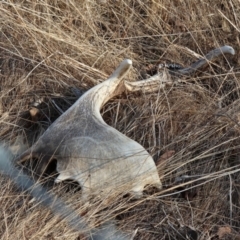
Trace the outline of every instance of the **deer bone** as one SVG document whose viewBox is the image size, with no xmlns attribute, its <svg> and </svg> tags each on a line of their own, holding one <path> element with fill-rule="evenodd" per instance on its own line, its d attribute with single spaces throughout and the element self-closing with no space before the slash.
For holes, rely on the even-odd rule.
<svg viewBox="0 0 240 240">
<path fill-rule="evenodd" d="M 133 82 L 127 81 L 125 79 L 124 84 L 127 90 L 133 92 L 138 91 L 149 92 L 153 92 L 159 89 L 165 88 L 166 85 L 171 85 L 174 83 L 171 79 L 171 77 L 166 70 L 162 72 L 160 72 L 147 79 L 140 81 Z"/>
<path fill-rule="evenodd" d="M 209 62 L 211 62 L 215 61 L 218 57 L 222 55 L 227 54 L 235 55 L 235 50 L 230 46 L 226 45 L 218 48 L 214 49 L 208 53 L 203 57 L 198 60 L 188 67 L 181 69 L 176 70 L 178 71 L 170 71 L 170 74 L 176 76 L 180 77 L 183 76 L 189 76 L 194 74 L 201 69 L 207 66 Z"/>
<path fill-rule="evenodd" d="M 128 81 L 124 81 L 125 86 L 127 90 L 132 92 L 137 91 L 152 92 L 163 88 L 167 85 L 171 85 L 176 82 L 183 82 L 179 79 L 172 81 L 171 76 L 181 77 L 185 76 L 189 76 L 193 75 L 198 71 L 203 68 L 206 67 L 209 62 L 213 62 L 214 61 L 220 56 L 224 54 L 228 54 L 235 55 L 235 50 L 230 46 L 226 45 L 215 49 L 211 51 L 188 67 L 180 69 L 178 69 L 174 71 L 172 70 L 159 72 L 156 74 L 144 80 L 140 81 L 132 82 Z"/>
<path fill-rule="evenodd" d="M 173 82 L 170 78 L 167 72 L 159 73 L 149 78 L 142 81 L 134 82 L 124 81 L 123 79 L 133 62 L 127 59 L 122 62 L 112 75 L 108 79 L 89 90 L 78 99 L 78 101 L 57 119 L 47 130 L 32 147 L 27 150 L 16 159 L 17 162 L 22 162 L 31 157 L 42 158 L 40 172 L 42 173 L 48 164 L 53 158 L 57 159 L 57 170 L 59 174 L 55 182 L 60 182 L 67 179 L 72 179 L 78 182 L 82 186 L 83 197 L 87 197 L 93 193 L 99 194 L 109 192 L 114 189 L 119 189 L 133 193 L 135 197 L 141 197 L 145 185 L 153 185 L 160 189 L 162 186 L 155 163 L 147 151 L 139 144 L 116 130 L 105 123 L 100 113 L 102 106 L 110 99 L 126 90 L 133 91 L 137 91 L 141 89 L 144 91 L 153 91 Z M 223 46 L 210 52 L 203 58 L 193 64 L 188 68 L 178 70 L 175 75 L 185 75 L 192 74 L 200 68 L 206 65 L 208 61 L 213 61 L 221 54 L 225 53 L 234 54 L 235 52 L 233 48 L 229 46 Z"/>
<path fill-rule="evenodd" d="M 130 192 L 136 197 L 142 196 L 143 189 L 147 185 L 152 185 L 160 189 L 162 186 L 155 163 L 147 151 L 138 143 L 119 132 L 105 123 L 100 113 L 101 107 L 111 98 L 125 90 L 125 87 L 123 79 L 132 64 L 132 60 L 124 60 L 112 75 L 108 79 L 89 90 L 78 99 L 76 103 L 72 106 L 55 121 L 38 140 L 35 144 L 16 159 L 18 162 L 22 162 L 31 157 L 42 158 L 41 163 L 44 167 L 39 170 L 42 172 L 52 158 L 57 159 L 57 170 L 59 175 L 55 181 L 60 182 L 67 179 L 72 179 L 76 181 L 81 185 L 83 198 L 87 198 L 93 193 L 99 194 L 108 193 L 113 190 L 122 189 L 121 192 Z"/>
</svg>

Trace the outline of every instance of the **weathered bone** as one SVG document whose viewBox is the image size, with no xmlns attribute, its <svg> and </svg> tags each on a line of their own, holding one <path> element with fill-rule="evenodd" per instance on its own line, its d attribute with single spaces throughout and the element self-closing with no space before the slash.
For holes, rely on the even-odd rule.
<svg viewBox="0 0 240 240">
<path fill-rule="evenodd" d="M 85 217 L 80 215 L 69 206 L 57 196 L 51 193 L 46 189 L 40 185 L 36 183 L 20 170 L 13 165 L 12 162 L 13 156 L 9 150 L 5 148 L 0 143 L 0 173 L 5 175 L 9 177 L 22 191 L 28 191 L 32 197 L 33 197 L 42 204 L 42 205 L 51 209 L 53 213 L 59 216 L 67 222 L 74 229 L 80 233 L 84 234 L 85 238 L 84 239 L 98 240 L 102 240 L 109 239 L 109 235 L 113 239 L 122 239 L 126 240 L 130 239 L 125 233 L 118 229 L 111 223 L 106 224 L 99 228 L 94 228 L 89 226 Z"/>
<path fill-rule="evenodd" d="M 173 84 L 173 80 L 172 82 L 171 77 L 166 70 L 162 72 L 157 74 L 147 79 L 140 81 L 133 82 L 125 81 L 124 80 L 124 84 L 127 90 L 133 92 L 138 91 L 149 92 L 153 92 L 159 89 L 161 89 L 165 87 L 166 85 L 170 85 Z"/>
<path fill-rule="evenodd" d="M 230 46 L 225 45 L 225 46 L 220 47 L 215 49 L 211 51 L 202 58 L 195 62 L 190 66 L 185 68 L 174 70 L 176 71 L 169 70 L 169 72 L 164 71 L 156 74 L 147 79 L 140 81 L 134 82 L 124 81 L 125 86 L 128 91 L 139 91 L 141 90 L 145 92 L 152 92 L 160 89 L 165 87 L 167 85 L 172 85 L 175 81 L 171 81 L 171 75 L 176 77 L 189 76 L 194 75 L 194 73 L 207 66 L 208 63 L 211 62 L 215 61 L 218 57 L 224 54 L 229 54 L 233 55 L 235 54 L 235 50 Z M 177 82 L 182 82 L 178 78 Z"/>
<path fill-rule="evenodd" d="M 132 60 L 124 60 L 110 78 L 94 87 L 88 91 L 70 108 L 55 121 L 31 148 L 24 153 L 17 159 L 21 162 L 32 156 L 40 158 L 41 156 L 44 169 L 49 161 L 53 158 L 57 159 L 57 171 L 60 173 L 56 180 L 58 182 L 68 179 L 76 180 L 81 185 L 84 197 L 86 198 L 92 193 L 108 193 L 113 190 L 122 189 L 123 192 L 127 191 L 132 193 L 138 197 L 142 195 L 143 190 L 146 185 L 153 185 L 160 189 L 162 187 L 155 163 L 147 151 L 139 144 L 106 124 L 100 114 L 101 107 L 111 98 L 125 90 L 123 79 L 132 64 Z"/>
<path fill-rule="evenodd" d="M 57 159 L 57 171 L 60 173 L 56 180 L 58 182 L 68 179 L 72 179 L 78 181 L 82 188 L 84 197 L 88 197 L 92 193 L 108 193 L 114 189 L 131 192 L 136 196 L 141 196 L 143 190 L 146 185 L 154 185 L 161 190 L 161 184 L 154 161 L 148 153 L 141 145 L 122 134 L 115 129 L 107 125 L 102 118 L 100 112 L 101 107 L 111 98 L 121 93 L 126 90 L 133 91 L 143 90 L 147 92 L 162 88 L 167 84 L 173 83 L 167 74 L 167 72 L 159 73 L 143 81 L 136 82 L 122 81 L 124 77 L 132 64 L 131 60 L 124 60 L 110 78 L 86 92 L 77 102 L 57 119 L 39 139 L 33 146 L 17 158 L 16 161 L 22 162 L 31 157 L 42 158 L 41 166 L 43 166 L 40 172 L 43 172 L 51 159 Z M 214 61 L 221 53 L 226 53 L 235 54 L 234 49 L 228 46 L 224 46 L 208 53 L 204 58 L 199 60 L 188 68 L 178 70 L 175 75 L 186 75 L 191 74 L 200 68 L 206 65 L 208 61 Z"/>
<path fill-rule="evenodd" d="M 176 71 L 170 71 L 170 74 L 181 77 L 182 76 L 189 76 L 195 74 L 198 70 L 203 68 L 207 66 L 209 62 L 213 62 L 214 61 L 220 56 L 224 54 L 228 54 L 235 55 L 235 50 L 230 46 L 227 45 L 220 47 L 213 50 L 208 53 L 202 58 L 195 62 L 190 66 Z"/>
</svg>

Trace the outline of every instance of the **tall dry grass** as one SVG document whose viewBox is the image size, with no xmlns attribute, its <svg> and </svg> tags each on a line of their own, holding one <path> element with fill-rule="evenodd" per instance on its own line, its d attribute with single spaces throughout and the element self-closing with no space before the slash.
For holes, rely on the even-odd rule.
<svg viewBox="0 0 240 240">
<path fill-rule="evenodd" d="M 105 202 L 96 202 L 91 208 L 86 210 L 79 200 L 81 194 L 75 187 L 68 189 L 68 184 L 55 185 L 52 191 L 60 196 L 79 213 L 84 214 L 91 227 L 113 220 L 117 227 L 137 239 L 192 239 L 223 239 L 240 239 L 239 199 L 240 189 L 239 164 L 239 112 L 240 108 L 239 95 L 239 56 L 240 4 L 238 0 L 168 1 L 139 0 L 107 1 L 88 0 L 52 1 L 48 0 L 32 1 L 14 1 L 6 0 L 0 2 L 0 59 L 1 77 L 0 132 L 1 140 L 22 150 L 33 143 L 61 113 L 71 106 L 77 98 L 72 89 L 86 90 L 107 78 L 123 58 L 133 59 L 133 67 L 128 77 L 132 80 L 141 79 L 141 71 L 159 62 L 172 62 L 187 66 L 197 59 L 196 54 L 203 55 L 212 49 L 222 45 L 231 45 L 236 49 L 236 56 L 220 59 L 199 75 L 188 79 L 184 82 L 151 94 L 125 94 L 107 103 L 102 112 L 106 122 L 144 146 L 157 161 L 162 154 L 171 150 L 175 150 L 175 155 L 157 165 L 165 188 L 160 192 L 149 191 L 143 199 L 136 201 L 121 197 L 106 207 Z M 31 199 L 27 193 L 19 191 L 8 179 L 2 176 L 0 180 L 0 239 L 83 239 L 82 235 L 71 229 L 66 223 Z M 35 120 L 30 117 L 29 110 L 35 102 L 39 102 L 40 114 Z M 229 230 L 222 235 L 218 232 L 224 228 Z M 175 181 L 185 175 L 189 176 L 182 181 Z M 23 139 L 24 145 L 19 144 Z"/>
</svg>

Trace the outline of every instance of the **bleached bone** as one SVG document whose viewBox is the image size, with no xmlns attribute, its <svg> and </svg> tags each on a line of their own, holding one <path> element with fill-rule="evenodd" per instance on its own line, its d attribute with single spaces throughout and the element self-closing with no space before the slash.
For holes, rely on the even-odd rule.
<svg viewBox="0 0 240 240">
<path fill-rule="evenodd" d="M 31 157 L 42 158 L 43 167 L 41 172 L 52 158 L 57 159 L 57 170 L 59 174 L 55 182 L 59 182 L 68 179 L 72 179 L 76 181 L 81 185 L 84 198 L 88 198 L 91 193 L 108 193 L 113 190 L 115 191 L 120 189 L 124 192 L 131 192 L 137 197 L 141 196 L 145 185 L 153 185 L 161 190 L 162 185 L 154 161 L 147 151 L 139 144 L 116 130 L 105 123 L 100 113 L 101 107 L 111 98 L 125 90 L 123 78 L 126 74 L 132 64 L 132 60 L 124 60 L 109 79 L 97 85 L 88 91 L 71 107 L 56 120 L 30 149 L 23 153 L 17 160 L 21 162 Z"/>
<path fill-rule="evenodd" d="M 121 189 L 131 192 L 136 196 L 141 196 L 143 190 L 146 185 L 154 185 L 160 189 L 162 185 L 157 172 L 155 164 L 152 158 L 142 146 L 106 124 L 102 118 L 100 112 L 101 107 L 110 99 L 126 90 L 133 91 L 137 91 L 141 89 L 144 91 L 153 91 L 157 89 L 162 88 L 167 84 L 173 84 L 166 72 L 163 72 L 143 81 L 135 82 L 123 81 L 123 78 L 132 64 L 131 60 L 124 60 L 110 78 L 86 92 L 77 102 L 57 119 L 39 139 L 34 145 L 16 159 L 17 161 L 22 162 L 31 157 L 42 158 L 40 173 L 43 172 L 51 159 L 57 159 L 57 171 L 60 173 L 56 180 L 58 182 L 68 179 L 76 180 L 82 187 L 83 194 L 86 198 L 92 193 L 109 192 L 113 189 Z M 189 67 L 176 72 L 176 75 L 187 75 L 193 73 L 197 70 L 211 61 L 215 60 L 220 54 L 225 53 L 235 54 L 234 49 L 228 46 L 224 46 L 208 53 L 205 57 Z"/>
<path fill-rule="evenodd" d="M 55 215 L 57 215 L 66 221 L 72 228 L 80 233 L 84 234 L 85 238 L 83 239 L 96 240 L 105 240 L 110 238 L 115 239 L 129 240 L 132 239 L 125 234 L 125 233 L 117 229 L 111 222 L 99 228 L 93 228 L 89 226 L 85 217 L 80 215 L 57 196 L 51 193 L 46 189 L 40 185 L 36 183 L 20 170 L 13 165 L 12 162 L 13 156 L 11 152 L 0 143 L 0 174 L 3 174 L 7 176 L 23 191 L 28 191 L 32 197 L 33 197 L 38 201 L 44 206 L 50 208 Z"/>
<path fill-rule="evenodd" d="M 87 229 L 87 225 L 84 219 L 79 216 L 75 211 L 65 204 L 62 200 L 46 190 L 45 188 L 38 184 L 37 184 L 26 175 L 22 171 L 15 167 L 12 163 L 13 156 L 11 152 L 0 144 L 0 173 L 8 176 L 21 190 L 25 190 L 29 191 L 31 195 L 39 201 L 45 206 L 51 208 L 54 214 L 58 215 L 64 219 L 69 223 L 71 227 L 81 232 L 86 229 Z"/>
<path fill-rule="evenodd" d="M 134 82 L 124 81 L 124 84 L 127 90 L 133 92 L 138 91 L 149 92 L 153 92 L 159 89 L 161 89 L 165 87 L 166 85 L 170 85 L 173 84 L 173 80 L 172 82 L 171 77 L 166 71 L 163 71 L 163 72 L 155 74 L 155 75 L 147 79 L 140 81 Z"/>
<path fill-rule="evenodd" d="M 235 54 L 235 50 L 230 46 L 225 45 L 225 46 L 220 47 L 213 50 L 208 53 L 202 58 L 195 62 L 190 66 L 185 68 L 179 69 L 175 71 L 169 71 L 169 75 L 167 71 L 160 72 L 154 75 L 149 78 L 142 81 L 133 82 L 125 81 L 124 82 L 126 89 L 130 91 L 139 91 L 141 90 L 145 92 L 150 92 L 163 88 L 167 85 L 171 85 L 175 82 L 171 80 L 171 75 L 179 77 L 186 76 L 190 76 L 194 74 L 194 73 L 207 66 L 208 63 L 211 62 L 215 61 L 218 57 L 224 54 L 229 54 L 233 55 Z M 177 80 L 177 82 L 181 82 L 181 80 Z"/>
<path fill-rule="evenodd" d="M 230 46 L 226 45 L 215 49 L 206 54 L 203 58 L 201 58 L 188 67 L 175 71 L 171 71 L 170 74 L 181 77 L 182 76 L 188 76 L 192 75 L 198 71 L 198 70 L 207 66 L 209 62 L 211 62 L 215 61 L 218 57 L 222 55 L 227 54 L 235 55 L 235 50 Z"/>
</svg>

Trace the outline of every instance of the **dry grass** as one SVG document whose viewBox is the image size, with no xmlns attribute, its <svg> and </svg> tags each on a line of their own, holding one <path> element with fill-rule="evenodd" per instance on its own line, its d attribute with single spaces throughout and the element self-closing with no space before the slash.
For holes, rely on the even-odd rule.
<svg viewBox="0 0 240 240">
<path fill-rule="evenodd" d="M 141 200 L 135 201 L 124 198 L 118 199 L 107 208 L 103 202 L 97 202 L 85 215 L 91 226 L 114 219 L 118 227 L 130 234 L 135 234 L 134 239 L 190 239 L 189 234 L 194 239 L 239 239 L 240 223 L 239 131 L 240 107 L 239 97 L 240 75 L 239 60 L 240 2 L 236 0 L 170 1 L 137 0 L 109 1 L 86 0 L 56 1 L 45 0 L 37 1 L 13 1 L 7 0 L 0 3 L 0 23 L 1 28 L 0 41 L 1 88 L 0 99 L 0 132 L 1 140 L 11 145 L 21 137 L 27 146 L 31 145 L 61 113 L 67 109 L 77 98 L 70 89 L 74 87 L 86 90 L 105 79 L 125 57 L 132 59 L 134 64 L 128 79 L 140 79 L 141 70 L 160 61 L 172 62 L 187 66 L 197 59 L 188 49 L 202 55 L 214 48 L 223 45 L 232 45 L 237 52 L 234 57 L 220 59 L 199 76 L 152 94 L 125 94 L 107 103 L 102 112 L 107 123 L 143 145 L 157 161 L 164 152 L 171 150 L 176 152 L 174 156 L 158 166 L 165 188 L 159 193 L 150 192 Z M 0 181 L 0 239 L 83 239 L 77 232 L 73 231 L 66 223 L 36 202 L 30 202 L 31 198 L 25 193 L 18 191 L 10 181 L 1 176 Z M 73 189 L 67 190 L 67 184 L 54 187 L 54 191 L 61 196 L 80 213 L 86 211 L 79 201 L 80 192 Z M 36 120 L 32 119 L 28 111 L 34 103 L 40 101 L 41 114 Z M 223 236 L 217 233 L 221 226 L 230 226 L 231 232 Z M 183 175 L 194 176 L 176 184 L 174 180 Z M 197 232 L 198 238 L 193 237 Z"/>
</svg>

